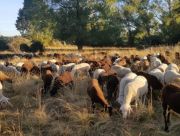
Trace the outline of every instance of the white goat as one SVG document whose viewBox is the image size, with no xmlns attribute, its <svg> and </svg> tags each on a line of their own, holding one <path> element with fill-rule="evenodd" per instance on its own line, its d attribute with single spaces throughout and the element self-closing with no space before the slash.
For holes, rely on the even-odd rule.
<svg viewBox="0 0 180 136">
<path fill-rule="evenodd" d="M 0 64 L 0 70 L 2 71 L 6 71 L 6 66 L 4 64 Z"/>
<path fill-rule="evenodd" d="M 119 85 L 119 95 L 117 99 L 118 103 L 120 103 L 122 106 L 124 99 L 124 89 L 126 85 L 134 79 L 137 75 L 135 73 L 131 72 L 131 73 L 126 74 L 128 75 L 124 75 L 126 76 L 122 78 Z"/>
<path fill-rule="evenodd" d="M 17 62 L 19 63 L 15 64 L 17 70 L 20 72 L 22 67 L 24 63 L 25 62 Z"/>
<path fill-rule="evenodd" d="M 93 74 L 93 78 L 95 79 L 99 79 L 97 78 L 103 73 L 105 73 L 105 70 L 103 69 L 96 69 Z"/>
<path fill-rule="evenodd" d="M 154 56 L 151 56 L 150 59 L 150 64 L 149 71 L 150 71 L 155 68 L 156 68 L 162 64 L 161 60 L 158 58 Z"/>
<path fill-rule="evenodd" d="M 20 75 L 20 73 L 16 68 L 15 66 L 7 66 L 7 67 L 3 65 L 0 65 L 0 71 L 7 73 L 10 73 L 14 75 Z"/>
<path fill-rule="evenodd" d="M 54 63 L 58 62 L 57 61 L 56 59 L 50 59 L 49 62 Z"/>
<path fill-rule="evenodd" d="M 162 72 L 165 72 L 168 66 L 167 64 L 163 63 L 156 68 L 160 69 Z"/>
<path fill-rule="evenodd" d="M 111 68 L 112 71 L 116 71 L 115 72 L 118 76 L 122 78 L 123 77 L 127 74 L 131 72 L 131 70 L 132 69 L 128 68 L 118 65 L 113 65 Z"/>
<path fill-rule="evenodd" d="M 170 83 L 171 82 L 177 78 L 180 78 L 180 74 L 175 70 L 169 70 L 165 72 L 164 77 L 164 84 Z"/>
<path fill-rule="evenodd" d="M 75 75 L 76 73 L 78 77 L 79 75 L 79 73 L 86 73 L 87 76 L 89 76 L 90 65 L 87 63 L 81 63 L 76 65 L 75 65 L 72 70 L 71 73 L 72 78 L 74 79 Z"/>
<path fill-rule="evenodd" d="M 173 63 L 172 63 L 170 64 L 169 64 L 166 70 L 166 71 L 171 70 L 175 70 L 173 71 L 179 72 L 179 69 L 177 65 Z"/>
<path fill-rule="evenodd" d="M 114 62 L 113 64 L 115 65 L 119 63 L 118 62 L 122 59 L 121 58 L 117 58 Z"/>
<path fill-rule="evenodd" d="M 11 106 L 13 105 L 9 102 L 9 98 L 5 97 L 2 93 L 2 91 L 3 87 L 1 81 L 0 84 L 0 109 L 6 108 L 5 107 L 9 104 Z"/>
<path fill-rule="evenodd" d="M 138 102 L 140 97 L 141 101 L 143 96 L 144 96 L 144 101 L 145 103 L 145 98 L 148 91 L 148 83 L 145 77 L 141 76 L 137 76 L 137 77 L 125 86 L 124 93 L 124 101 L 120 108 L 120 110 L 121 110 L 123 114 L 123 118 L 127 118 L 128 114 L 132 111 L 130 103 L 135 100 L 135 103 L 137 107 L 137 102 Z"/>
<path fill-rule="evenodd" d="M 6 71 L 7 73 L 11 73 L 15 75 L 20 75 L 20 71 L 17 70 L 15 66 L 7 66 Z"/>
<path fill-rule="evenodd" d="M 164 71 L 163 73 L 160 69 L 156 68 L 154 69 L 147 73 L 150 73 L 148 74 L 155 76 L 163 85 L 164 83 Z"/>
<path fill-rule="evenodd" d="M 70 64 L 62 65 L 59 70 L 59 74 L 61 74 L 65 72 L 66 71 L 71 71 L 72 69 L 76 64 L 74 63 L 68 63 Z"/>
<path fill-rule="evenodd" d="M 147 60 L 147 56 L 145 56 L 141 58 L 141 61 L 146 60 Z"/>
<path fill-rule="evenodd" d="M 47 61 L 43 61 L 37 66 L 41 68 L 42 67 L 46 65 L 47 65 L 48 62 Z"/>
<path fill-rule="evenodd" d="M 53 71 L 54 73 L 55 71 L 55 73 L 59 71 L 59 66 L 53 63 L 50 64 L 50 65 Z"/>
</svg>

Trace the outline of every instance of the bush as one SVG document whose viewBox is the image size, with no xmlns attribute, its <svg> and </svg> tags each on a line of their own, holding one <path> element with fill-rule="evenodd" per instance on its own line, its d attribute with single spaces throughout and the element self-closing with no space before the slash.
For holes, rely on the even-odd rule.
<svg viewBox="0 0 180 136">
<path fill-rule="evenodd" d="M 38 51 L 43 52 L 44 50 L 44 45 L 39 41 L 32 41 L 32 43 L 30 47 L 32 53 L 33 52 L 37 52 Z"/>
<path fill-rule="evenodd" d="M 4 51 L 9 49 L 8 42 L 7 38 L 3 37 L 0 37 L 0 51 Z"/>
<path fill-rule="evenodd" d="M 20 45 L 20 49 L 21 51 L 30 52 L 31 51 L 30 48 L 27 44 L 24 43 Z"/>
<path fill-rule="evenodd" d="M 23 37 L 17 36 L 10 38 L 10 40 L 8 44 L 11 51 L 18 53 L 20 50 L 20 45 L 23 44 L 29 44 L 30 42 L 30 40 Z"/>
</svg>

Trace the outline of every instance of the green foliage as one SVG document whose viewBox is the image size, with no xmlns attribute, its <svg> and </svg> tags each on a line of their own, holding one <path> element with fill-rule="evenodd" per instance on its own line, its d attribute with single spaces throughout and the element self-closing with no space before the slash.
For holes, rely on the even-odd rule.
<svg viewBox="0 0 180 136">
<path fill-rule="evenodd" d="M 3 51 L 9 49 L 8 44 L 8 38 L 7 38 L 0 36 L 0 51 Z"/>
<path fill-rule="evenodd" d="M 142 45 L 146 44 L 151 45 L 165 43 L 177 43 L 180 39 L 179 37 L 180 33 L 180 1 L 176 0 L 170 1 L 172 0 L 24 0 L 24 7 L 19 10 L 19 15 L 17 19 L 16 26 L 20 33 L 29 37 L 33 40 L 39 41 L 45 45 L 49 45 L 54 38 L 59 40 L 78 45 L 79 49 L 81 49 L 83 45 L 103 46 L 107 45 L 107 46 L 111 45 L 115 46 L 122 45 Z"/>
<path fill-rule="evenodd" d="M 161 24 L 162 35 L 164 38 L 164 43 L 170 43 L 168 44 L 174 43 L 174 44 L 178 42 L 179 40 L 180 42 L 179 34 L 180 36 L 180 24 L 179 20 L 180 16 L 180 1 L 178 0 L 174 0 L 172 1 L 166 0 L 166 2 L 168 9 L 167 11 L 163 11 L 162 14 L 162 26 Z"/>
<path fill-rule="evenodd" d="M 44 44 L 48 44 L 53 38 L 53 30 L 56 24 L 54 19 L 52 17 L 52 10 L 50 10 L 48 6 L 44 1 L 45 0 L 24 0 L 24 6 L 23 8 L 19 10 L 19 15 L 16 22 L 16 26 L 17 28 L 23 36 L 27 36 L 33 40 L 38 40 L 44 43 Z"/>
<path fill-rule="evenodd" d="M 20 50 L 26 52 L 30 52 L 30 48 L 27 44 L 23 43 L 21 44 L 20 45 Z"/>
<path fill-rule="evenodd" d="M 43 52 L 44 51 L 44 47 L 42 43 L 39 41 L 32 41 L 32 43 L 30 47 L 30 50 L 33 52 L 37 52 L 38 51 Z"/>
</svg>

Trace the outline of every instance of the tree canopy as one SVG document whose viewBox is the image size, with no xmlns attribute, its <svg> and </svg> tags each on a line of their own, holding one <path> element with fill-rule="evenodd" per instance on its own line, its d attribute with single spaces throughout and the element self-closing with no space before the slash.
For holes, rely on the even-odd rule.
<svg viewBox="0 0 180 136">
<path fill-rule="evenodd" d="M 83 45 L 100 46 L 130 46 L 145 45 L 170 44 L 174 44 L 180 41 L 180 0 L 24 0 L 24 4 L 23 8 L 19 10 L 19 15 L 16 22 L 16 26 L 17 28 L 23 36 L 28 36 L 34 40 L 38 40 L 42 42 L 48 44 L 53 38 L 57 39 L 78 45 L 81 49 Z"/>
</svg>

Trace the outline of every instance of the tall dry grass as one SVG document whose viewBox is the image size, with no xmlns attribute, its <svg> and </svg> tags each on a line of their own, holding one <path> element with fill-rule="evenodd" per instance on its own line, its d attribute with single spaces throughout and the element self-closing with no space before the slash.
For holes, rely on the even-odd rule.
<svg viewBox="0 0 180 136">
<path fill-rule="evenodd" d="M 148 136 L 159 136 L 174 135 L 178 134 L 179 130 L 179 125 L 175 124 L 171 129 L 173 130 L 168 134 L 163 131 L 163 123 L 161 103 L 158 101 L 153 102 L 153 109 L 148 103 L 148 106 L 144 106 L 141 104 L 138 106 L 127 120 L 123 120 L 120 112 L 118 111 L 119 107 L 114 108 L 114 115 L 110 118 L 108 114 L 109 113 L 101 112 L 102 108 L 99 104 L 96 109 L 95 114 L 92 114 L 90 106 L 91 104 L 90 100 L 86 93 L 86 89 L 88 85 L 87 81 L 90 79 L 85 79 L 81 82 L 78 82 L 74 90 L 70 90 L 67 88 L 63 90 L 59 90 L 59 93 L 57 97 L 41 96 L 39 89 L 41 84 L 41 80 L 35 79 L 30 77 L 29 79 L 24 78 L 20 79 L 12 85 L 12 90 L 8 90 L 9 86 L 4 90 L 4 94 L 10 97 L 13 108 L 9 107 L 6 109 L 0 112 L 0 135 L 5 136 L 13 135 L 16 136 L 25 136 L 23 135 L 32 136 L 40 135 L 45 136 L 69 136 L 80 135 L 95 136 L 93 135 L 106 136 L 112 135 L 133 136 L 139 135 Z M 177 119 L 176 117 L 173 117 L 173 121 Z"/>
</svg>

